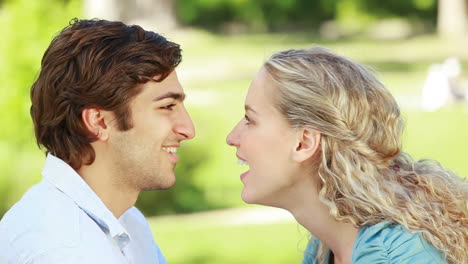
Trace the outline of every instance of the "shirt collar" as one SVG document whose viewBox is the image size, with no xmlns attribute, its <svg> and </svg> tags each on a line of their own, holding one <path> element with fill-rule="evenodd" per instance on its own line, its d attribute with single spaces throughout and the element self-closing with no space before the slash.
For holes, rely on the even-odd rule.
<svg viewBox="0 0 468 264">
<path fill-rule="evenodd" d="M 70 198 L 84 211 L 99 225 L 104 232 L 109 234 L 112 237 L 129 237 L 128 233 L 112 213 L 104 204 L 97 195 L 74 169 L 62 160 L 49 153 L 46 160 L 44 168 L 42 172 L 44 179 L 48 181 L 58 189 Z"/>
</svg>

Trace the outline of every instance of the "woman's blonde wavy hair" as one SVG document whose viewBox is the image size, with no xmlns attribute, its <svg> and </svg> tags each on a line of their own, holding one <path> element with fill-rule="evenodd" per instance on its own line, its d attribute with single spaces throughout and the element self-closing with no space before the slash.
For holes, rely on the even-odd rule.
<svg viewBox="0 0 468 264">
<path fill-rule="evenodd" d="M 322 202 L 330 208 L 330 214 L 339 221 L 352 223 L 356 227 L 387 221 L 400 224 L 411 232 L 420 232 L 425 239 L 444 254 L 449 263 L 468 263 L 468 183 L 442 167 L 437 162 L 429 160 L 413 161 L 409 155 L 401 151 L 401 138 L 403 123 L 399 108 L 394 98 L 379 80 L 365 68 L 359 64 L 320 47 L 307 49 L 282 51 L 275 54 L 263 64 L 272 77 L 278 89 L 275 95 L 276 106 L 294 128 L 309 127 L 321 132 L 321 151 L 317 166 L 321 184 L 319 195 Z M 328 249 L 325 245 L 319 245 L 316 262 L 323 263 Z"/>
</svg>

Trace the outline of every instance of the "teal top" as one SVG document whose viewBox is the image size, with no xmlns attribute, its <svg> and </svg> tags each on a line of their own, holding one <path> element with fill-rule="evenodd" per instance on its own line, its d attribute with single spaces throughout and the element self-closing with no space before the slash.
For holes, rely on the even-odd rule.
<svg viewBox="0 0 468 264">
<path fill-rule="evenodd" d="M 442 253 L 436 249 L 423 238 L 420 233 L 410 233 L 402 226 L 397 224 L 393 224 L 389 222 L 382 222 L 374 225 L 364 226 L 360 228 L 353 248 L 351 263 L 356 264 L 367 264 L 371 263 L 376 264 L 435 264 L 447 263 Z M 315 238 L 311 238 L 304 254 L 304 258 L 301 264 L 318 264 L 318 261 L 314 260 L 316 253 L 315 251 L 320 241 Z M 330 263 L 328 257 L 325 263 Z"/>
</svg>

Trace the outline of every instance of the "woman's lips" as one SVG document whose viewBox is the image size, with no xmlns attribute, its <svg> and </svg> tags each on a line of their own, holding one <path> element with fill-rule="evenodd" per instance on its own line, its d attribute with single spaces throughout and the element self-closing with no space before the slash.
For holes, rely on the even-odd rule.
<svg viewBox="0 0 468 264">
<path fill-rule="evenodd" d="M 248 171 L 247 171 L 241 174 L 240 177 L 240 178 L 242 182 L 244 178 L 249 174 L 250 170 Z"/>
</svg>

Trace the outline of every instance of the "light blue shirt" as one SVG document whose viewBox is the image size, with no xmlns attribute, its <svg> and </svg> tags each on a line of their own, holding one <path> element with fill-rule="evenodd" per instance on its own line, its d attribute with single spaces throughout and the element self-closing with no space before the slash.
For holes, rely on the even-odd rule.
<svg viewBox="0 0 468 264">
<path fill-rule="evenodd" d="M 118 220 L 79 175 L 67 164 L 49 153 L 43 172 L 43 180 L 28 190 L 21 199 L 5 214 L 0 223 L 0 264 L 64 264 L 166 264 L 166 260 L 154 240 L 147 221 L 138 209 L 133 207 L 126 211 Z"/>
<path fill-rule="evenodd" d="M 423 238 L 420 233 L 409 233 L 403 226 L 387 222 L 382 222 L 374 225 L 364 226 L 360 228 L 354 246 L 352 254 L 351 263 L 356 264 L 441 264 L 446 263 L 443 254 L 436 249 Z M 312 238 L 309 243 L 305 252 L 302 264 L 314 264 L 319 263 L 313 259 L 316 257 L 316 249 L 319 243 L 319 239 Z M 325 263 L 329 263 L 328 257 Z"/>
</svg>

